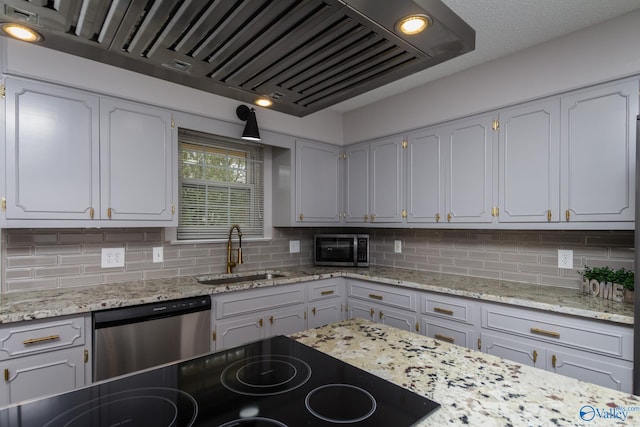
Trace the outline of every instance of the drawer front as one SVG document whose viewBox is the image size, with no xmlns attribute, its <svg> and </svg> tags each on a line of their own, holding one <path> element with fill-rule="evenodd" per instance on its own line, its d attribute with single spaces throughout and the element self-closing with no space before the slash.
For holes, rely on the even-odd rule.
<svg viewBox="0 0 640 427">
<path fill-rule="evenodd" d="M 349 282 L 349 297 L 356 298 L 407 310 L 416 311 L 416 294 L 410 290 L 391 286 L 384 286 L 368 283 L 354 281 Z"/>
<path fill-rule="evenodd" d="M 32 354 L 84 345 L 85 341 L 84 317 L 76 317 L 74 318 L 62 319 L 55 321 L 18 323 L 13 326 L 8 326 L 1 329 L 0 336 L 0 360 L 8 359 Z"/>
<path fill-rule="evenodd" d="M 482 307 L 482 328 L 514 334 L 583 350 L 604 354 L 623 359 L 632 360 L 633 352 L 633 330 L 622 326 L 566 316 L 554 315 L 550 313 L 496 306 L 488 305 Z"/>
<path fill-rule="evenodd" d="M 309 283 L 309 301 L 323 300 L 338 297 L 344 296 L 344 280 L 337 278 L 335 279 L 330 279 L 314 281 Z"/>
<path fill-rule="evenodd" d="M 423 319 L 423 326 L 425 335 L 438 340 L 470 348 L 476 348 L 477 344 L 474 331 L 471 329 L 465 328 L 460 324 L 445 324 L 431 321 L 431 319 Z"/>
<path fill-rule="evenodd" d="M 282 285 L 261 289 L 235 292 L 225 295 L 217 295 L 213 297 L 215 302 L 216 310 L 216 318 L 220 319 L 222 318 L 267 310 L 273 308 L 305 303 L 306 301 L 305 289 L 299 285 Z"/>
<path fill-rule="evenodd" d="M 455 299 L 429 294 L 423 295 L 421 297 L 421 305 L 422 313 L 431 316 L 468 323 L 473 323 L 473 311 L 474 307 L 469 303 L 467 303 L 462 299 Z"/>
</svg>

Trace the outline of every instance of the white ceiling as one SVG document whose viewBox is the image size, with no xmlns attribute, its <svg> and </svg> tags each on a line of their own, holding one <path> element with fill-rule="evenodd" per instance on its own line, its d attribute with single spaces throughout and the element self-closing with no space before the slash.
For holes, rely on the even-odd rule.
<svg viewBox="0 0 640 427">
<path fill-rule="evenodd" d="M 547 41 L 616 17 L 640 8 L 640 0 L 441 0 L 476 30 L 476 49 L 471 52 L 333 106 L 329 109 L 340 112 L 346 112 L 411 89 L 445 76 Z"/>
</svg>

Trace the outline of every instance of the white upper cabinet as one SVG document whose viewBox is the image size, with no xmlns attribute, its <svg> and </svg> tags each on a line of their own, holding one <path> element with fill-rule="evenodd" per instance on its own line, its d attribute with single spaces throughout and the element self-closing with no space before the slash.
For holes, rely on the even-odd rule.
<svg viewBox="0 0 640 427">
<path fill-rule="evenodd" d="M 174 213 L 177 176 L 174 133 L 171 126 L 171 112 L 126 101 L 106 98 L 53 85 L 8 78 L 6 82 L 6 160 L 6 226 L 14 227 L 174 226 L 178 221 Z"/>
<path fill-rule="evenodd" d="M 301 141 L 296 141 L 296 178 L 295 182 L 297 222 L 302 223 L 340 223 L 340 216 L 341 176 L 340 147 L 324 144 Z"/>
<path fill-rule="evenodd" d="M 560 177 L 560 99 L 531 103 L 501 111 L 499 117 L 499 222 L 541 222 L 558 221 L 560 213 L 559 203 Z"/>
<path fill-rule="evenodd" d="M 402 222 L 403 168 L 403 139 L 399 137 L 391 137 L 364 144 L 359 144 L 347 147 L 345 151 L 346 160 L 345 175 L 345 221 L 351 223 L 381 223 Z"/>
<path fill-rule="evenodd" d="M 176 165 L 174 165 L 172 130 L 172 116 L 169 111 L 115 99 L 101 99 L 100 107 L 101 119 L 101 134 L 102 208 L 101 217 L 110 219 L 153 220 L 171 221 L 174 214 L 172 179 Z"/>
<path fill-rule="evenodd" d="M 492 115 L 483 115 L 458 121 L 446 127 L 445 158 L 445 216 L 444 221 L 451 223 L 492 223 L 493 178 L 492 161 L 493 144 Z"/>
<path fill-rule="evenodd" d="M 99 114 L 98 97 L 89 94 L 34 82 L 26 82 L 6 79 L 6 216 L 7 220 L 22 219 L 90 220 L 92 216 L 99 215 L 100 198 L 99 141 Z"/>
<path fill-rule="evenodd" d="M 562 124 L 561 143 L 561 180 L 562 186 L 561 199 L 562 221 L 605 221 L 609 222 L 622 221 L 634 221 L 635 183 L 636 116 L 638 112 L 638 80 L 631 80 L 597 87 L 561 97 L 561 120 Z"/>
<path fill-rule="evenodd" d="M 442 161 L 443 149 L 446 138 L 443 127 L 434 127 L 409 134 L 407 140 L 408 144 L 406 165 L 407 171 L 407 222 L 434 223 L 441 221 L 444 210 L 444 165 Z"/>
</svg>

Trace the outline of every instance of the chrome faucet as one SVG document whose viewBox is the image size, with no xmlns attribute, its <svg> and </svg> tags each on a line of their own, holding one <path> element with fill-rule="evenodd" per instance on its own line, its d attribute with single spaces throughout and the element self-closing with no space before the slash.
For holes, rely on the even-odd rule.
<svg viewBox="0 0 640 427">
<path fill-rule="evenodd" d="M 227 273 L 232 273 L 232 269 L 238 265 L 243 263 L 242 252 L 242 233 L 240 228 L 238 224 L 233 224 L 229 232 L 229 236 L 227 246 Z M 239 242 L 239 246 L 237 250 L 237 261 L 232 260 L 232 234 L 234 229 L 236 229 L 238 234 Z"/>
</svg>

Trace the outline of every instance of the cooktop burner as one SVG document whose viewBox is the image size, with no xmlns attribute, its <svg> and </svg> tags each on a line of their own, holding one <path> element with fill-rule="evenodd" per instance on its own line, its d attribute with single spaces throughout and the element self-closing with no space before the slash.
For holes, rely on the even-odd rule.
<svg viewBox="0 0 640 427">
<path fill-rule="evenodd" d="M 0 409 L 0 427 L 60 427 L 164 426 L 179 427 L 240 427 L 244 426 L 265 427 L 331 426 L 347 424 L 351 426 L 412 426 L 440 407 L 437 403 L 286 337 L 278 336 L 220 352 L 116 378 L 63 394 Z"/>
</svg>

